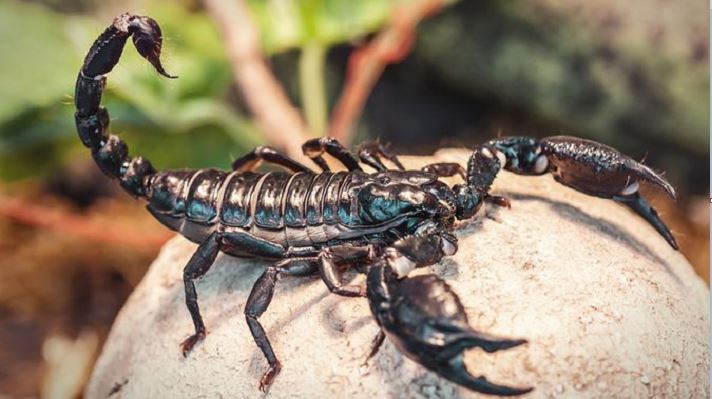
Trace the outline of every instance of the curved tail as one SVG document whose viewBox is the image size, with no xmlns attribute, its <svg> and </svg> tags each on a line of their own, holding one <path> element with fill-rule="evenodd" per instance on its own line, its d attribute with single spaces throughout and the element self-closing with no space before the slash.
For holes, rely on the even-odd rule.
<svg viewBox="0 0 712 399">
<path fill-rule="evenodd" d="M 157 72 L 169 78 L 176 78 L 166 72 L 159 60 L 162 42 L 161 30 L 156 21 L 148 17 L 125 13 L 116 18 L 110 26 L 99 36 L 90 49 L 80 70 L 75 89 L 75 117 L 78 134 L 83 144 L 91 149 L 94 160 L 104 173 L 119 180 L 122 187 L 134 197 L 145 197 L 148 177 L 156 173 L 149 161 L 141 157 L 129 158 L 127 144 L 117 136 L 108 134 L 109 116 L 107 110 L 100 105 L 106 79 L 104 75 L 110 72 L 118 62 L 127 39 L 131 36 L 138 52 L 153 65 Z"/>
</svg>

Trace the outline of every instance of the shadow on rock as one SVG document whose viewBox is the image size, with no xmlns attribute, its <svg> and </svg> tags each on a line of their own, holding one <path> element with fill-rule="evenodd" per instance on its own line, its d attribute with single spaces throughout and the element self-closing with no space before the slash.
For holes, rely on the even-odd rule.
<svg viewBox="0 0 712 399">
<path fill-rule="evenodd" d="M 560 215 L 566 219 L 578 224 L 582 224 L 586 226 L 590 229 L 604 234 L 623 244 L 631 250 L 637 253 L 653 262 L 662 266 L 665 270 L 678 284 L 682 284 L 680 279 L 671 267 L 668 261 L 655 254 L 648 246 L 635 238 L 627 231 L 602 218 L 593 217 L 579 208 L 568 203 L 536 195 L 516 193 L 506 193 L 506 196 L 514 200 L 525 201 L 538 201 L 547 204 Z"/>
</svg>

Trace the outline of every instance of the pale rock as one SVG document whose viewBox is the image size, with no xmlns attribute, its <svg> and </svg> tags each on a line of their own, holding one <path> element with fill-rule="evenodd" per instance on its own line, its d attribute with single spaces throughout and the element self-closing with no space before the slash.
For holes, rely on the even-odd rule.
<svg viewBox="0 0 712 399">
<path fill-rule="evenodd" d="M 471 349 L 466 356 L 468 369 L 495 382 L 536 388 L 527 398 L 562 397 L 588 398 L 689 397 L 703 398 L 709 396 L 709 290 L 680 253 L 674 251 L 647 223 L 614 201 L 590 197 L 556 183 L 551 176 L 525 177 L 501 172 L 492 192 L 512 198 L 512 210 L 489 205 L 458 228 L 459 252 L 437 265 L 415 273 L 435 272 L 449 282 L 465 304 L 472 326 L 481 331 L 530 340 L 527 345 L 493 354 Z M 249 334 L 242 311 L 251 287 L 267 263 L 220 255 L 211 270 L 196 285 L 209 336 L 184 359 L 178 344 L 194 330 L 184 300 L 182 269 L 197 245 L 176 237 L 165 246 L 118 316 L 85 392 L 88 398 L 106 398 L 116 384 L 126 383 L 111 398 L 263 398 L 256 386 L 268 364 Z M 371 316 L 366 299 L 351 299 L 330 295 L 319 278 L 284 278 L 278 284 L 273 302 L 261 320 L 284 367 L 266 396 L 272 398 L 372 398 L 393 397 L 414 398 L 477 397 L 481 396 L 441 378 L 401 355 L 388 341 L 367 366 L 361 366 L 378 329 Z M 404 157 L 405 164 L 413 166 L 436 161 L 466 161 L 468 153 L 463 150 L 442 150 L 431 158 Z"/>
</svg>

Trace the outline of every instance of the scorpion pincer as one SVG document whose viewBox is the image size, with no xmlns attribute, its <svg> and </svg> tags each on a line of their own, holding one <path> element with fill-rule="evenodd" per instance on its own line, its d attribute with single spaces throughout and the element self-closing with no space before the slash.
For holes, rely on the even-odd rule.
<svg viewBox="0 0 712 399">
<path fill-rule="evenodd" d="M 491 352 L 524 344 L 526 340 L 501 338 L 472 330 L 460 300 L 448 284 L 433 274 L 408 278 L 410 270 L 434 264 L 457 251 L 455 222 L 472 218 L 486 201 L 508 206 L 508 199 L 489 194 L 490 186 L 501 169 L 526 176 L 552 173 L 557 181 L 584 193 L 621 202 L 645 219 L 677 250 L 676 240 L 648 202 L 636 192 L 640 181 L 659 186 L 674 198 L 673 187 L 651 169 L 602 144 L 573 137 L 558 136 L 540 139 L 520 137 L 499 138 L 475 147 L 465 169 L 457 163 L 435 163 L 418 170 L 404 170 L 397 158 L 376 142 L 361 146 L 359 160 L 375 169 L 375 173 L 364 173 L 358 160 L 333 138 L 309 139 L 302 150 L 321 170 L 317 172 L 268 147 L 259 147 L 233 162 L 231 172 L 214 169 L 156 171 L 147 159 L 129 156 L 127 145 L 118 137 L 108 133 L 109 113 L 100 104 L 107 75 L 117 63 L 128 38 L 132 36 L 136 49 L 161 75 L 171 78 L 159 61 L 163 36 L 157 23 L 149 17 L 122 14 L 97 38 L 85 59 L 77 78 L 75 98 L 77 132 L 102 172 L 118 181 L 130 195 L 147 201 L 147 208 L 160 222 L 199 245 L 183 271 L 186 304 L 196 329 L 181 345 L 184 356 L 207 334 L 198 306 L 194 280 L 208 272 L 219 251 L 235 256 L 273 259 L 273 263 L 264 270 L 251 291 L 244 312 L 249 330 L 270 365 L 258 384 L 265 391 L 280 370 L 280 363 L 259 320 L 270 304 L 277 279 L 280 275 L 299 277 L 319 275 L 332 293 L 352 297 L 367 297 L 374 317 L 381 329 L 371 353 L 375 354 L 385 337 L 405 355 L 447 379 L 479 392 L 497 395 L 521 395 L 532 390 L 495 384 L 467 372 L 462 360 L 464 350 L 475 346 Z M 341 272 L 350 267 L 367 273 L 366 287 L 341 283 Z M 322 156 L 331 155 L 344 165 L 346 172 L 331 172 Z M 263 162 L 279 165 L 287 171 L 264 173 L 254 171 Z M 450 187 L 437 178 L 460 175 L 464 182 Z M 388 169 L 381 160 L 389 159 L 398 169 Z"/>
</svg>

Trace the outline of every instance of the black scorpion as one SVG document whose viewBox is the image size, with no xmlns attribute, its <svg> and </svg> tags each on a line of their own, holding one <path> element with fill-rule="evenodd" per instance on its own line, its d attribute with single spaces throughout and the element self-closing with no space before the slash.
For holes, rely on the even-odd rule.
<svg viewBox="0 0 712 399">
<path fill-rule="evenodd" d="M 270 365 L 258 384 L 265 391 L 281 368 L 259 319 L 271 302 L 278 275 L 303 277 L 318 274 L 332 293 L 350 297 L 367 297 L 374 317 L 381 329 L 370 354 L 374 355 L 386 337 L 405 355 L 450 380 L 479 392 L 498 395 L 519 395 L 532 390 L 494 384 L 481 377 L 471 376 L 463 364 L 463 351 L 474 346 L 492 352 L 524 344 L 524 339 L 508 339 L 480 333 L 471 328 L 459 298 L 444 281 L 433 275 L 406 277 L 412 269 L 434 264 L 457 251 L 454 222 L 472 218 L 485 202 L 509 206 L 507 198 L 489 195 L 490 187 L 501 168 L 524 176 L 551 173 L 558 182 L 587 194 L 624 203 L 646 220 L 677 250 L 676 240 L 654 210 L 637 192 L 640 180 L 657 185 L 674 198 L 674 188 L 651 169 L 605 145 L 582 139 L 562 136 L 539 139 L 520 137 L 497 138 L 475 147 L 466 168 L 454 163 L 436 163 L 419 170 L 405 170 L 397 159 L 376 142 L 360 147 L 360 161 L 374 168 L 376 173 L 364 173 L 356 159 L 332 138 L 311 139 L 304 144 L 302 151 L 322 169 L 318 173 L 268 147 L 260 147 L 233 162 L 231 172 L 213 169 L 156 171 L 147 159 L 129 156 L 127 145 L 117 136 L 108 134 L 109 115 L 100 104 L 106 76 L 117 63 L 127 40 L 131 35 L 137 51 L 161 74 L 171 78 L 159 61 L 162 39 L 160 26 L 150 17 L 122 14 L 98 37 L 87 55 L 77 78 L 75 98 L 77 132 L 103 173 L 117 179 L 125 191 L 148 202 L 147 208 L 160 222 L 200 245 L 184 268 L 185 299 L 196 331 L 180 345 L 185 356 L 207 333 L 199 310 L 194 280 L 208 272 L 219 251 L 235 256 L 274 259 L 255 283 L 246 304 L 245 317 L 252 335 Z M 351 267 L 367 274 L 366 288 L 341 283 L 341 272 Z M 322 155 L 333 155 L 349 172 L 331 172 Z M 254 171 L 263 161 L 284 167 L 288 172 L 259 173 Z M 437 178 L 460 175 L 465 182 L 450 187 Z M 389 170 L 380 159 L 389 159 L 399 170 Z"/>
</svg>

